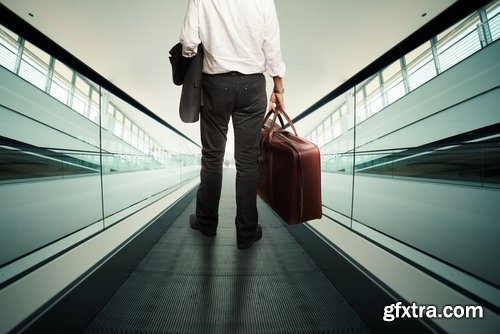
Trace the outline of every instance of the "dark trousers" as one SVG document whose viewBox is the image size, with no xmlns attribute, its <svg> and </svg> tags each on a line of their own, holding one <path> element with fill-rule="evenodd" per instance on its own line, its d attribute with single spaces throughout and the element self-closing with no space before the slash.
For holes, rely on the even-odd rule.
<svg viewBox="0 0 500 334">
<path fill-rule="evenodd" d="M 245 242 L 254 236 L 257 226 L 258 216 L 256 201 L 259 174 L 257 158 L 260 152 L 259 141 L 261 127 L 267 104 L 265 76 L 263 74 L 243 75 L 232 73 L 233 74 L 203 75 L 203 102 L 204 106 L 200 116 L 200 124 L 202 147 L 202 159 L 200 176 L 201 180 L 197 195 L 196 214 L 203 230 L 214 233 L 218 224 L 218 209 L 220 200 L 222 180 L 222 173 L 229 121 L 232 116 L 235 141 L 235 161 L 237 170 L 236 179 L 236 201 L 237 211 L 235 221 L 238 243 Z"/>
</svg>

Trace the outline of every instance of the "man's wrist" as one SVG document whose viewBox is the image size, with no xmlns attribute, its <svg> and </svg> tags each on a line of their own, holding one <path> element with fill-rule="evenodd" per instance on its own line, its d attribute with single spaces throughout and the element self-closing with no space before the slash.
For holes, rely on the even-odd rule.
<svg viewBox="0 0 500 334">
<path fill-rule="evenodd" d="M 277 94 L 279 95 L 284 94 L 285 91 L 284 88 L 280 89 L 277 89 L 275 86 L 273 89 L 273 93 Z"/>
</svg>

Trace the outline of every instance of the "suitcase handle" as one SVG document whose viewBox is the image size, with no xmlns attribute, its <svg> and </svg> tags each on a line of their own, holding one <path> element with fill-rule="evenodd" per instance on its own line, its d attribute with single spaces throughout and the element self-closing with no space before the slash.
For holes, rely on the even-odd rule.
<svg viewBox="0 0 500 334">
<path fill-rule="evenodd" d="M 279 118 L 281 125 L 281 126 L 284 130 L 284 124 L 283 120 L 281 116 L 283 115 L 292 129 L 295 135 L 298 136 L 296 129 L 293 122 L 292 121 L 289 116 L 285 111 L 280 108 L 275 108 L 277 109 L 271 110 L 269 111 L 265 117 L 264 120 L 263 125 L 268 120 L 271 114 L 274 114 L 273 118 L 271 122 L 270 131 L 268 137 L 270 141 L 275 131 L 274 127 L 277 118 Z"/>
<path fill-rule="evenodd" d="M 263 122 L 262 121 L 262 126 L 263 128 L 266 122 L 269 118 L 274 112 L 270 111 L 265 115 Z M 283 120 L 281 116 L 282 115 L 278 115 L 278 118 L 283 129 L 285 126 Z"/>
</svg>

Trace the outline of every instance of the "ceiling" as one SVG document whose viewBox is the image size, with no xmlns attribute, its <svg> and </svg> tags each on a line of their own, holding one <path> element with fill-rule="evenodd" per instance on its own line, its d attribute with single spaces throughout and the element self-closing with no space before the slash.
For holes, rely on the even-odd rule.
<svg viewBox="0 0 500 334">
<path fill-rule="evenodd" d="M 181 88 L 172 84 L 168 51 L 177 42 L 188 0 L 181 1 L 151 0 L 144 1 L 122 0 L 0 0 L 8 8 L 159 116 L 194 140 L 199 143 L 199 123 L 191 124 L 181 123 L 178 114 L 178 104 Z M 455 2 L 455 0 L 309 0 L 305 1 L 275 0 L 280 23 L 282 51 L 287 70 L 284 80 L 286 91 L 286 110 L 293 118 L 411 34 Z M 298 124 L 299 134 L 308 131 L 318 120 L 308 116 Z"/>
</svg>

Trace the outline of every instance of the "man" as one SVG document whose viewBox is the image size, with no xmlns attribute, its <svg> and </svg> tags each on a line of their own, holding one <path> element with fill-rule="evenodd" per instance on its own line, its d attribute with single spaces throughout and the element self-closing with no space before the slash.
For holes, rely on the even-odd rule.
<svg viewBox="0 0 500 334">
<path fill-rule="evenodd" d="M 232 116 L 235 139 L 236 185 L 236 198 L 237 212 L 235 220 L 238 249 L 247 249 L 262 237 L 262 228 L 258 221 L 256 201 L 259 174 L 257 157 L 260 151 L 259 142 L 260 131 L 267 104 L 265 76 L 262 74 L 267 71 L 273 79 L 274 87 L 270 97 L 270 109 L 279 108 L 284 109 L 283 84 L 282 78 L 285 73 L 285 65 L 281 57 L 279 24 L 273 0 L 190 0 L 181 30 L 180 41 L 183 47 L 183 56 L 190 57 L 196 55 L 198 46 L 201 42 L 204 50 L 203 69 L 203 109 L 200 115 L 200 126 L 202 146 L 202 163 L 200 175 L 201 181 L 197 194 L 196 211 L 190 218 L 190 226 L 207 236 L 215 236 L 218 223 L 218 208 L 220 199 L 222 179 L 222 167 L 224 156 L 229 120 Z"/>
</svg>

